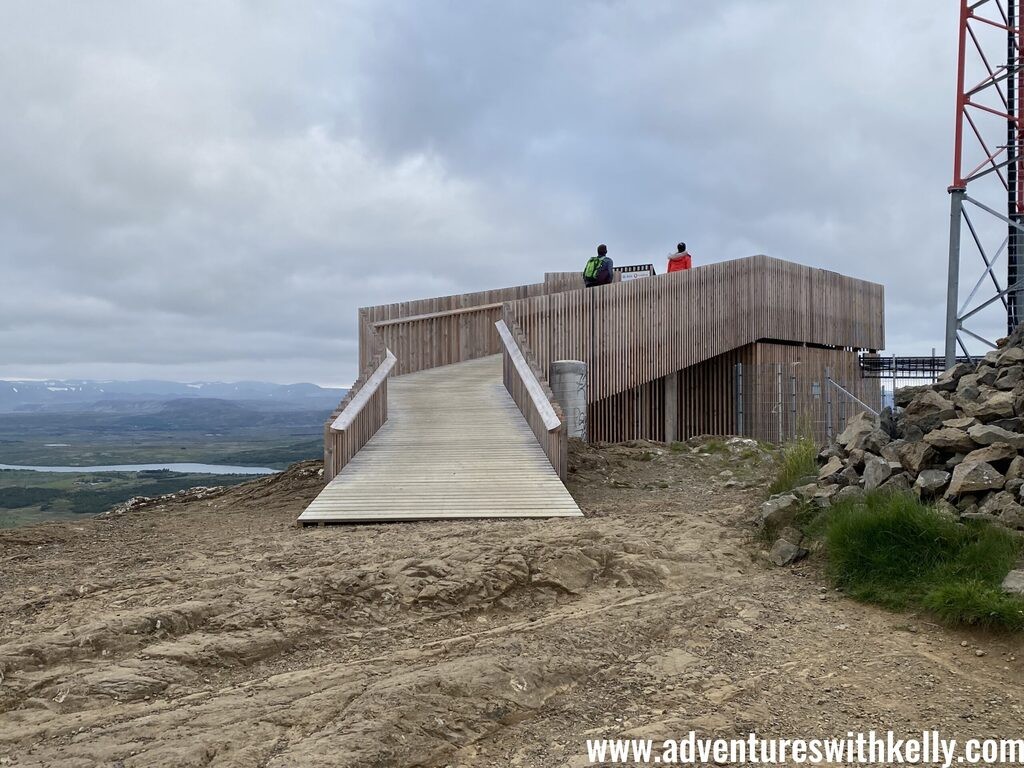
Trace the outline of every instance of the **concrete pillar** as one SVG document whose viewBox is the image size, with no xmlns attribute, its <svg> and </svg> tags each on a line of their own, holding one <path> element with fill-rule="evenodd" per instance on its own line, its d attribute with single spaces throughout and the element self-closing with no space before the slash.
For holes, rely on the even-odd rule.
<svg viewBox="0 0 1024 768">
<path fill-rule="evenodd" d="M 664 430 L 666 443 L 671 443 L 679 440 L 678 416 L 679 372 L 674 372 L 664 377 Z"/>
<path fill-rule="evenodd" d="M 556 400 L 562 408 L 567 428 L 567 436 L 587 440 L 587 367 L 585 362 L 572 360 L 552 361 L 550 373 L 551 388 Z"/>
</svg>

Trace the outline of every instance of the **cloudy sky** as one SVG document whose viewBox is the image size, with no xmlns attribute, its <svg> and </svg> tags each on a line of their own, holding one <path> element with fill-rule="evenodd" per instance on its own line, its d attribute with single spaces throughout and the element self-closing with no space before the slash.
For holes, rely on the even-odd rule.
<svg viewBox="0 0 1024 768">
<path fill-rule="evenodd" d="M 598 242 L 607 242 L 617 263 L 657 262 L 682 238 L 700 263 L 764 253 L 885 283 L 889 351 L 926 353 L 941 345 L 952 138 L 957 3 L 950 0 L 823 2 L 808 0 L 481 1 L 381 0 L 34 2 L 0 4 L 0 376 L 272 380 L 346 384 L 355 376 L 355 309 L 361 305 L 537 281 L 546 270 L 578 270 Z"/>
</svg>

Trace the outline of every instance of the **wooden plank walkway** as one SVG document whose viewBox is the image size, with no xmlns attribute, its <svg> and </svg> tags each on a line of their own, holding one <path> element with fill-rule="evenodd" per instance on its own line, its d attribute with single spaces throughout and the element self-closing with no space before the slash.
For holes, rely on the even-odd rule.
<svg viewBox="0 0 1024 768">
<path fill-rule="evenodd" d="M 388 381 L 388 421 L 297 519 L 300 524 L 473 518 L 568 517 L 583 516 L 537 442 L 535 436 L 502 384 L 502 356 L 494 356 L 394 377 Z"/>
</svg>

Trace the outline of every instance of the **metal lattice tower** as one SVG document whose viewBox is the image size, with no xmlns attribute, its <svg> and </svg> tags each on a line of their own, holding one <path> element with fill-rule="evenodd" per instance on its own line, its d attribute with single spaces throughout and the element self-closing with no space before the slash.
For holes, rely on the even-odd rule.
<svg viewBox="0 0 1024 768">
<path fill-rule="evenodd" d="M 965 324 L 984 320 L 983 312 L 1005 310 L 1007 333 L 1024 319 L 1024 269 L 1018 271 L 1024 256 L 1024 135 L 1021 104 L 1024 93 L 1024 69 L 1021 65 L 1021 42 L 1024 35 L 1021 0 L 960 0 L 960 15 L 955 146 L 953 181 L 949 188 L 951 209 L 945 352 L 947 368 L 954 365 L 958 346 L 969 356 L 965 336 L 994 348 L 994 342 Z M 980 256 L 980 273 L 964 300 L 960 295 L 960 277 L 965 274 L 961 258 L 962 241 Z M 1005 283 L 1000 278 L 999 261 L 1006 256 Z"/>
</svg>

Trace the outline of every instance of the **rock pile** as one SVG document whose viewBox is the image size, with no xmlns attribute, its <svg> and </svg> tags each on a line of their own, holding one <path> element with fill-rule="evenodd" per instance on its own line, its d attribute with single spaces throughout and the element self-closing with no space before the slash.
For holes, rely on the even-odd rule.
<svg viewBox="0 0 1024 768">
<path fill-rule="evenodd" d="M 990 353 L 975 367 L 962 363 L 945 372 L 934 385 L 897 391 L 896 405 L 904 407 L 897 417 L 888 408 L 877 418 L 865 413 L 853 419 L 835 441 L 819 455 L 822 464 L 815 486 L 798 489 L 797 496 L 802 495 L 825 507 L 838 499 L 877 489 L 912 491 L 944 512 L 960 519 L 984 519 L 1018 531 L 1024 528 L 1024 327 L 1018 329 L 1003 348 Z"/>
</svg>

